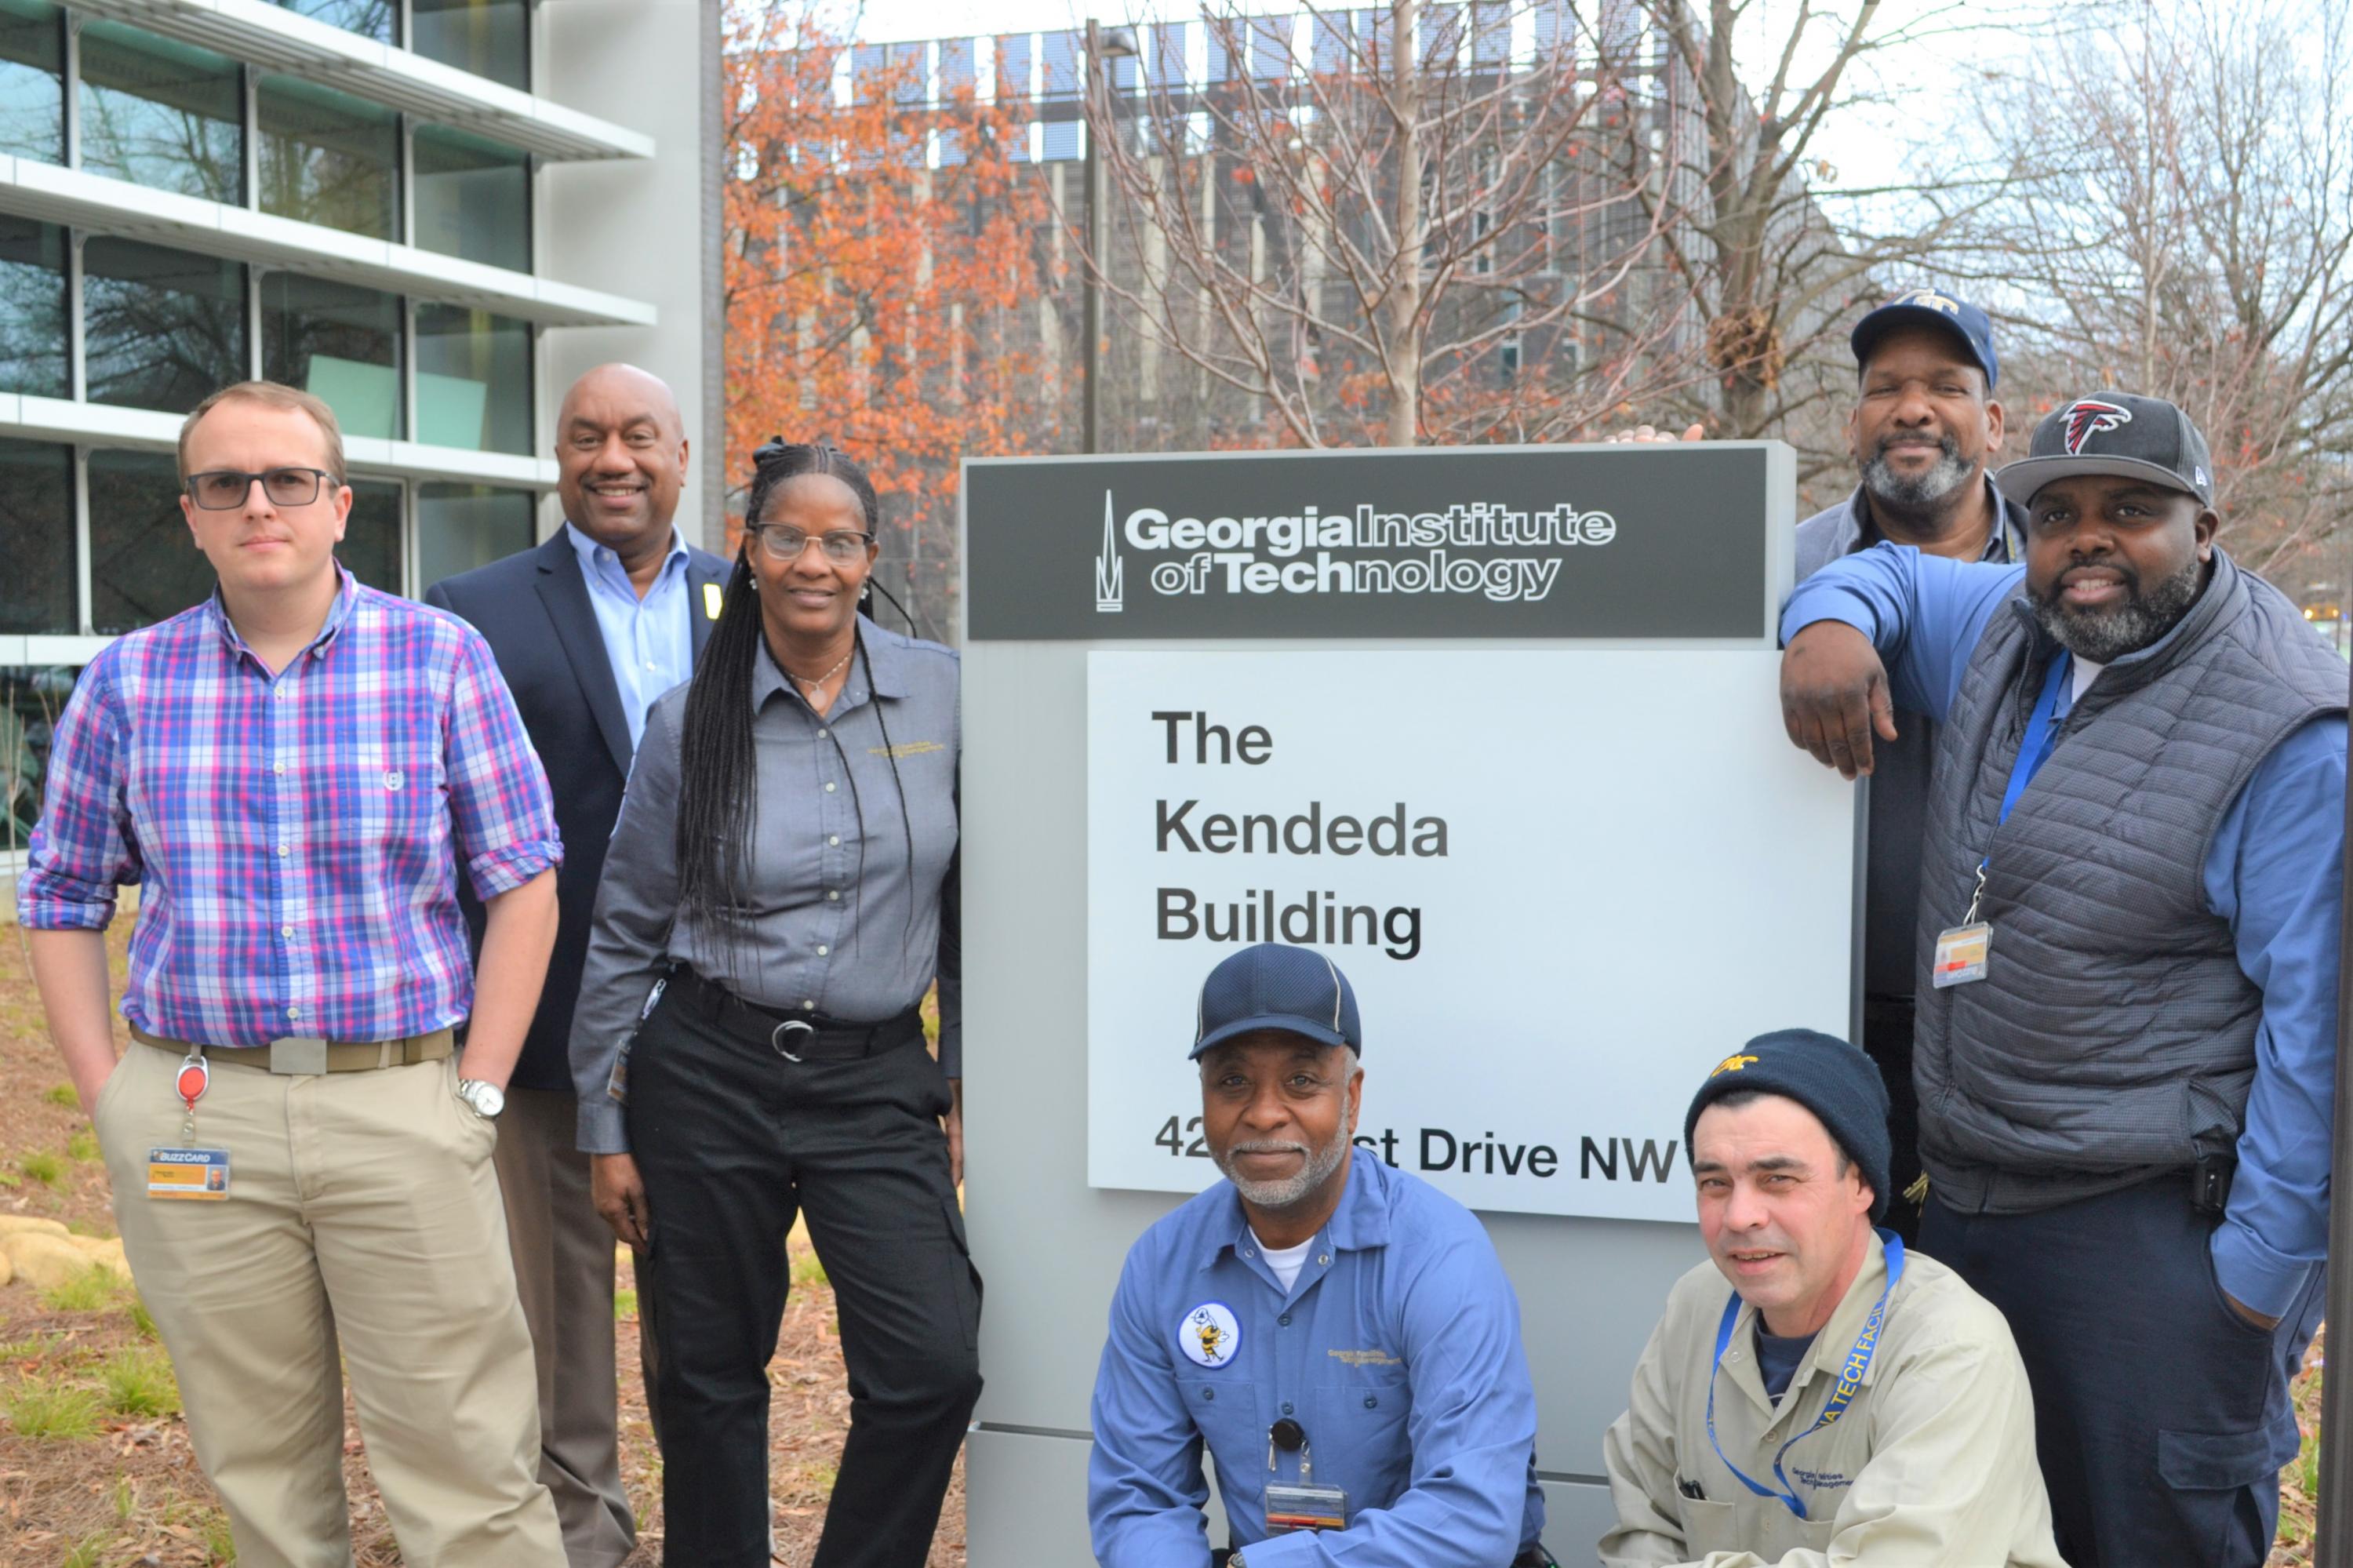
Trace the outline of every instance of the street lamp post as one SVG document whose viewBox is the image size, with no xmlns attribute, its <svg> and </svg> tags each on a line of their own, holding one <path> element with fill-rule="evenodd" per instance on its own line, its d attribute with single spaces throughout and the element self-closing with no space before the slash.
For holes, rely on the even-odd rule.
<svg viewBox="0 0 2353 1568">
<path fill-rule="evenodd" d="M 1082 450 L 1092 454 L 1101 450 L 1101 359 L 1103 330 L 1100 270 L 1106 267 L 1107 238 L 1105 172 L 1099 147 L 1099 127 L 1110 126 L 1113 103 L 1103 78 L 1103 63 L 1107 58 L 1134 57 L 1139 52 L 1133 31 L 1125 27 L 1101 28 L 1095 19 L 1088 18 L 1084 29 L 1085 89 L 1090 105 L 1098 107 L 1098 112 L 1089 116 L 1084 155 L 1087 263 L 1083 281 L 1082 413 Z"/>
</svg>

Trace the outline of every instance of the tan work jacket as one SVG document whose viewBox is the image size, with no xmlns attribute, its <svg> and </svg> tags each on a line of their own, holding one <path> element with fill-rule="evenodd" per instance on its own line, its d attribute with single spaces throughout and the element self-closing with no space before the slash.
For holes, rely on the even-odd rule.
<svg viewBox="0 0 2353 1568">
<path fill-rule="evenodd" d="M 2036 1462 L 2032 1406 L 2025 1372 L 2004 1319 L 1941 1263 L 1909 1252 L 1861 1387 L 1838 1420 L 1789 1447 L 1782 1469 L 1810 1517 L 1801 1520 L 1778 1499 L 1755 1495 L 1720 1459 L 1706 1429 L 1711 1363 L 1730 1287 L 1712 1263 L 1704 1263 L 1679 1280 L 1633 1376 L 1630 1408 L 1607 1433 L 1604 1457 L 1619 1521 L 1599 1544 L 1608 1568 L 1822 1568 L 1849 1563 L 1881 1568 L 2065 1568 L 2053 1542 L 2047 1494 Z M 1743 1304 L 1715 1383 L 1715 1429 L 1724 1455 L 1757 1482 L 1775 1488 L 1774 1455 L 1822 1414 L 1886 1278 L 1884 1250 L 1875 1236 L 1862 1268 L 1776 1404 L 1766 1394 L 1755 1351 L 1755 1308 Z"/>
</svg>

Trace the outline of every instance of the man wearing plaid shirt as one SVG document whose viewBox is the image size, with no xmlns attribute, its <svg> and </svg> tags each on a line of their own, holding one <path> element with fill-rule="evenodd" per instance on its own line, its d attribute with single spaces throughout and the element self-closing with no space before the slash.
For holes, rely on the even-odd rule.
<svg viewBox="0 0 2353 1568">
<path fill-rule="evenodd" d="M 333 1568 L 350 1563 L 338 1353 L 348 1365 L 366 1451 L 405 1561 L 414 1568 L 563 1568 L 557 1516 L 539 1480 L 535 1379 L 491 1159 L 503 1086 L 533 1012 L 555 929 L 558 843 L 547 784 L 485 644 L 460 622 L 358 585 L 333 560 L 352 500 L 332 413 L 306 393 L 256 382 L 218 392 L 192 413 L 180 433 L 181 505 L 219 588 L 199 607 L 114 641 L 86 668 L 56 731 L 44 806 L 17 899 L 49 1025 L 103 1147 L 127 1256 L 177 1372 L 197 1457 L 224 1499 L 244 1568 Z M 142 886 L 122 1006 L 136 1044 L 114 1059 L 103 933 L 125 883 Z M 463 874 L 489 909 L 477 983 L 456 894 Z M 450 1027 L 470 1020 L 461 1069 Z"/>
</svg>

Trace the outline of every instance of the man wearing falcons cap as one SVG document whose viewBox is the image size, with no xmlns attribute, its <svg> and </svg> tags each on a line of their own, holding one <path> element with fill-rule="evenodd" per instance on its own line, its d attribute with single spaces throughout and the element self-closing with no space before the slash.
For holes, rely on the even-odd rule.
<svg viewBox="0 0 2353 1568">
<path fill-rule="evenodd" d="M 2037 1440 L 2062 1553 L 2076 1568 L 2132 1568 L 2159 1563 L 2257 1568 L 2277 1521 L 2276 1471 L 2299 1447 L 2286 1386 L 2321 1310 L 2327 1226 L 2347 747 L 2347 669 L 2284 597 L 2219 547 L 2211 457 L 2189 417 L 2163 399 L 2104 391 L 2061 406 L 2036 428 L 2029 456 L 1999 471 L 2000 489 L 2029 510 L 2024 567 L 1964 563 L 1883 545 L 1835 562 L 1801 584 L 1783 611 L 1782 705 L 1790 739 L 1851 779 L 1917 713 L 1939 721 L 1923 847 L 1915 1075 L 1927 1192 L 1920 1242 L 2008 1317 L 2034 1390 Z"/>
</svg>

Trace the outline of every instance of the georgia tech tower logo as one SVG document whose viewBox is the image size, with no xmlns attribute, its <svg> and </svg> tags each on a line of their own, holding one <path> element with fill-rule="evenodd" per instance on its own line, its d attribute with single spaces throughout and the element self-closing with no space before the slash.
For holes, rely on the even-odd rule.
<svg viewBox="0 0 2353 1568">
<path fill-rule="evenodd" d="M 1106 491 L 1102 550 L 1095 562 L 1096 609 L 1100 613 L 1118 613 L 1124 609 L 1124 567 L 1116 548 L 1113 506 L 1111 492 Z"/>
<path fill-rule="evenodd" d="M 1145 581 L 1158 595 L 1477 595 L 1497 603 L 1545 600 L 1556 584 L 1567 548 L 1608 546 L 1620 526 L 1610 514 L 1565 503 L 1525 512 L 1485 502 L 1451 503 L 1442 511 L 1382 512 L 1367 502 L 1344 511 L 1309 506 L 1298 514 L 1199 518 L 1143 505 L 1120 517 L 1112 493 L 1106 490 L 1101 547 L 1093 561 L 1097 612 L 1118 613 L 1125 608 L 1123 548 L 1166 557 L 1149 563 Z"/>
</svg>

